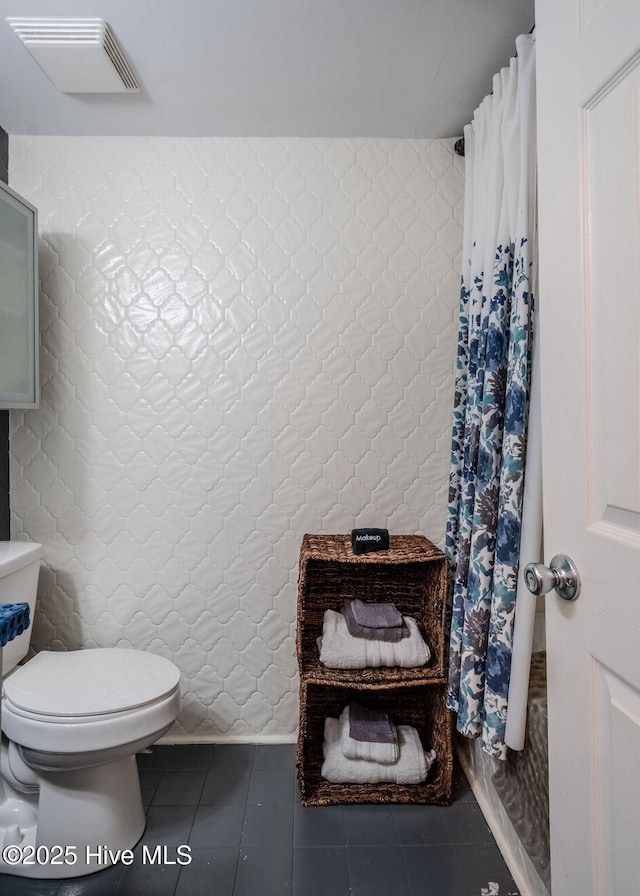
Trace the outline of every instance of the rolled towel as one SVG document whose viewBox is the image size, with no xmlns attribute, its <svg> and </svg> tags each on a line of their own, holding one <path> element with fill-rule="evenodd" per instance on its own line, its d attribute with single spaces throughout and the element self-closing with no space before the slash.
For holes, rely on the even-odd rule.
<svg viewBox="0 0 640 896">
<path fill-rule="evenodd" d="M 402 617 L 409 630 L 409 635 L 397 642 L 389 642 L 352 637 L 349 633 L 344 616 L 337 611 L 326 610 L 324 614 L 322 637 L 318 639 L 320 662 L 329 668 L 346 669 L 356 669 L 386 667 L 395 667 L 410 668 L 424 666 L 430 660 L 430 652 L 421 635 L 415 620 L 410 617 Z"/>
<path fill-rule="evenodd" d="M 402 617 L 393 603 L 365 603 L 358 599 L 354 599 L 350 604 L 355 621 L 359 624 L 371 628 L 379 628 L 384 629 L 398 627 L 402 625 Z"/>
<path fill-rule="evenodd" d="M 401 624 L 395 627 L 379 628 L 369 627 L 358 623 L 355 618 L 353 610 L 354 602 L 347 602 L 343 605 L 342 612 L 350 635 L 359 638 L 365 638 L 371 640 L 379 640 L 395 642 L 409 635 L 409 631 L 402 620 L 400 615 Z"/>
<path fill-rule="evenodd" d="M 30 608 L 27 602 L 12 604 L 0 604 L 0 647 L 2 647 L 15 638 L 28 628 L 30 620 Z"/>
<path fill-rule="evenodd" d="M 388 764 L 345 757 L 341 749 L 340 724 L 338 719 L 329 717 L 325 719 L 323 748 L 324 760 L 321 770 L 321 776 L 331 783 L 381 783 L 418 784 L 425 781 L 429 770 L 436 757 L 433 750 L 425 754 L 416 729 L 410 726 L 397 725 L 399 752 L 399 757 L 396 763 Z"/>
<path fill-rule="evenodd" d="M 349 759 L 377 762 L 387 764 L 397 762 L 400 755 L 399 751 L 397 729 L 385 713 L 372 713 L 364 709 L 365 713 L 382 716 L 387 722 L 371 722 L 366 726 L 375 737 L 375 729 L 372 733 L 370 729 L 375 726 L 381 726 L 388 730 L 391 739 L 386 741 L 367 740 L 366 738 L 354 737 L 354 721 L 358 704 L 353 703 L 344 709 L 339 719 L 340 729 L 340 744 L 343 755 Z"/>
</svg>

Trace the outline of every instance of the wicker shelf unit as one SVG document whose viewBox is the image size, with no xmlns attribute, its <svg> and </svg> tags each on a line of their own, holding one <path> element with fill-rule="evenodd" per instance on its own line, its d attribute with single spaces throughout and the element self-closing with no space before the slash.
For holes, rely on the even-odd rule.
<svg viewBox="0 0 640 896">
<path fill-rule="evenodd" d="M 355 803 L 433 803 L 446 806 L 451 797 L 452 747 L 450 714 L 446 708 L 445 625 L 448 570 L 446 556 L 423 536 L 391 536 L 388 551 L 354 555 L 349 535 L 305 535 L 301 546 L 298 589 L 297 652 L 300 675 L 300 719 L 297 752 L 297 775 L 303 805 L 310 806 Z M 418 730 L 424 749 L 435 749 L 437 757 L 424 785 L 372 784 L 332 784 L 321 778 L 324 718 L 338 715 L 352 699 L 387 712 L 397 724 L 411 724 Z M 330 670 L 320 664 L 316 639 L 321 635 L 324 612 L 328 609 L 339 610 L 346 598 L 368 601 L 392 601 L 403 614 L 414 617 L 430 650 L 432 660 L 424 667 L 413 669 L 390 668 L 357 670 Z"/>
</svg>

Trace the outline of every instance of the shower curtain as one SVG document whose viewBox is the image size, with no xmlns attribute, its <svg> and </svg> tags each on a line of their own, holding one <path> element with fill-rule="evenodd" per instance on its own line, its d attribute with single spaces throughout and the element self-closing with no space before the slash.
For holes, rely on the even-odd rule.
<svg viewBox="0 0 640 896">
<path fill-rule="evenodd" d="M 447 706 L 457 713 L 457 730 L 469 737 L 481 737 L 483 750 L 500 759 L 506 756 L 504 740 L 520 547 L 533 327 L 533 262 L 535 258 L 535 128 L 534 37 L 521 35 L 516 42 L 517 57 L 493 79 L 493 93 L 483 101 L 465 131 L 465 201 L 459 333 L 453 425 L 446 550 L 451 562 L 453 585 Z"/>
</svg>

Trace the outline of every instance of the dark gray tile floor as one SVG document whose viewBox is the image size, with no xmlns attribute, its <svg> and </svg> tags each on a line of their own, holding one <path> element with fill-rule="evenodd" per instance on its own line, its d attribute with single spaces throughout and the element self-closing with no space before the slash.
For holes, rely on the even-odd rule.
<svg viewBox="0 0 640 896">
<path fill-rule="evenodd" d="M 35 881 L 0 874 L 0 896 L 171 896 L 366 896 L 512 896 L 518 892 L 460 769 L 455 772 L 455 799 L 451 807 L 419 806 L 350 806 L 302 808 L 295 783 L 294 745 L 186 745 L 158 746 L 138 757 L 143 798 L 147 813 L 147 827 L 131 867 L 115 866 L 90 876 L 66 881 Z M 179 865 L 177 847 L 189 846 L 191 863 Z"/>
</svg>

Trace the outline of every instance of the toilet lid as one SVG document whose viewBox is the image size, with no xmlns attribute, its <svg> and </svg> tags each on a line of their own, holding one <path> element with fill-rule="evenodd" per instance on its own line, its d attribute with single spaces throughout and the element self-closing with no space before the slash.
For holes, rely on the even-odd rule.
<svg viewBox="0 0 640 896">
<path fill-rule="evenodd" d="M 161 700 L 177 688 L 180 675 L 178 668 L 170 661 L 162 657 L 134 649 L 112 648 L 96 648 L 68 652 L 46 651 L 39 653 L 25 665 L 19 668 L 3 682 L 4 691 L 10 702 L 23 711 L 59 717 L 97 715 L 129 710 Z"/>
</svg>

